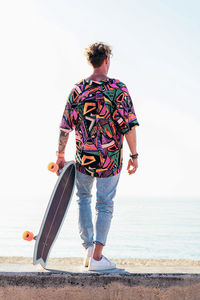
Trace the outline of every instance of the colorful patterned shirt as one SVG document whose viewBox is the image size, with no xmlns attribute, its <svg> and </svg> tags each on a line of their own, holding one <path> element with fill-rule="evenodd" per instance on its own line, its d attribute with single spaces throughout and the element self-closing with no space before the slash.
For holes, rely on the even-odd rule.
<svg viewBox="0 0 200 300">
<path fill-rule="evenodd" d="M 77 170 L 87 175 L 98 177 L 109 177 L 117 174 L 121 171 L 123 158 L 123 144 L 124 134 L 131 130 L 131 128 L 139 125 L 135 113 L 132 100 L 125 84 L 116 79 L 108 78 L 106 81 L 82 80 L 75 85 L 68 97 L 64 112 L 60 126 L 61 130 L 68 132 L 75 130 L 76 146 L 76 154 L 75 158 L 76 162 Z"/>
</svg>

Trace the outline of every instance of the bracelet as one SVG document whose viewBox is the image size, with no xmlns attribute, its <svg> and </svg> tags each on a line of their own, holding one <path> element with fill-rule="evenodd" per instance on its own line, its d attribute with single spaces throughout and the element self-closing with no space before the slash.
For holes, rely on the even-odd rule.
<svg viewBox="0 0 200 300">
<path fill-rule="evenodd" d="M 130 157 L 133 159 L 137 159 L 138 155 L 138 153 L 134 154 L 130 154 Z"/>
<path fill-rule="evenodd" d="M 60 152 L 56 151 L 56 154 L 58 158 L 64 158 L 65 154 L 64 152 Z"/>
</svg>

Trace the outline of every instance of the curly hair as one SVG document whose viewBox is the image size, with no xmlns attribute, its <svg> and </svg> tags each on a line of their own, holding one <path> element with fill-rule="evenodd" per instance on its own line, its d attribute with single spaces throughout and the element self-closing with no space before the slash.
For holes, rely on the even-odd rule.
<svg viewBox="0 0 200 300">
<path fill-rule="evenodd" d="M 85 49 L 85 55 L 89 64 L 93 66 L 94 68 L 99 67 L 101 66 L 105 58 L 110 56 L 111 54 L 112 56 L 112 50 L 111 46 L 107 45 L 102 42 L 97 42 L 89 45 L 88 48 Z"/>
</svg>

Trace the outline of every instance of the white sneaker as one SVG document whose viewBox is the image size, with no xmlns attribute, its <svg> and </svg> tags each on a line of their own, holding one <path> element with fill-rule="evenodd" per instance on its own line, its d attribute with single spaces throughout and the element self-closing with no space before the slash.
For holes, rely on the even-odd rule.
<svg viewBox="0 0 200 300">
<path fill-rule="evenodd" d="M 92 257 L 94 250 L 94 246 L 89 246 L 86 250 L 84 261 L 84 267 L 88 267 L 90 258 Z"/>
<path fill-rule="evenodd" d="M 104 256 L 103 255 L 100 261 L 96 260 L 93 258 L 90 259 L 89 266 L 88 270 L 92 271 L 105 270 L 115 269 L 116 268 L 116 264 L 115 263 L 110 261 L 109 259 Z"/>
</svg>

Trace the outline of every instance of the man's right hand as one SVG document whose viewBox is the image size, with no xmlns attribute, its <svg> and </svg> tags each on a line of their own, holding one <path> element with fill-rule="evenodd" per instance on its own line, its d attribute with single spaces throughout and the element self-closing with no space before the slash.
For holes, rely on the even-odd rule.
<svg viewBox="0 0 200 300">
<path fill-rule="evenodd" d="M 64 158 L 65 157 L 61 158 L 57 158 L 56 164 L 58 165 L 59 169 L 59 170 L 63 169 L 64 166 L 66 162 Z M 60 175 L 58 171 L 55 173 L 59 176 Z"/>
</svg>

